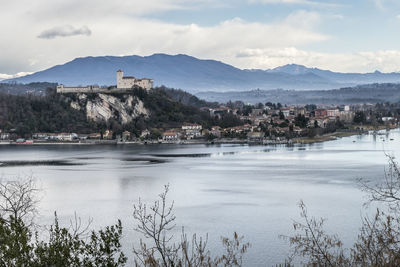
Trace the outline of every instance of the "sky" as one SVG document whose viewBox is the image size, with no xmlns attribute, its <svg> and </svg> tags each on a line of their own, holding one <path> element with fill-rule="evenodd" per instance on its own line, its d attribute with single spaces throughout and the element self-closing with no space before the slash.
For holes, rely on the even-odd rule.
<svg viewBox="0 0 400 267">
<path fill-rule="evenodd" d="M 400 72 L 400 1 L 396 0 L 197 0 L 16 0 L 0 0 L 0 79 L 10 78 L 45 69 L 59 64 L 63 64 L 77 57 L 111 55 L 115 56 L 134 55 L 148 56 L 155 53 L 186 54 L 203 59 L 215 59 L 243 69 L 268 69 L 291 63 L 343 72 L 372 72 L 376 70 L 384 72 Z"/>
</svg>

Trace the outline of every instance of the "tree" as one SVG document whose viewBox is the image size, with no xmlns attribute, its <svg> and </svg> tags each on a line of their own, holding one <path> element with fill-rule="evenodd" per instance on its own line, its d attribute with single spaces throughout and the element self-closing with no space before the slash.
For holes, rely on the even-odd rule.
<svg viewBox="0 0 400 267">
<path fill-rule="evenodd" d="M 353 118 L 354 123 L 365 123 L 366 121 L 366 116 L 364 112 L 362 111 L 356 111 L 355 113 L 354 120 Z"/>
<path fill-rule="evenodd" d="M 285 117 L 282 111 L 279 111 L 279 118 L 280 120 L 284 120 L 285 118 Z"/>
<path fill-rule="evenodd" d="M 33 220 L 37 212 L 38 196 L 37 197 L 39 190 L 36 186 L 35 179 L 31 176 L 24 179 L 17 176 L 15 180 L 11 180 L 5 181 L 4 178 L 0 181 L 0 217 L 6 222 L 10 224 L 12 220 L 16 221 L 20 220 L 23 221 L 29 225 L 33 223 Z"/>
<path fill-rule="evenodd" d="M 174 203 L 167 204 L 167 195 L 170 187 L 166 185 L 163 193 L 160 194 L 158 199 L 149 207 L 139 199 L 138 204 L 134 206 L 134 211 L 133 216 L 137 223 L 135 230 L 141 234 L 145 238 L 140 240 L 140 244 L 138 248 L 134 248 L 135 262 L 136 266 L 212 266 L 241 266 L 243 257 L 250 245 L 249 243 L 243 243 L 243 238 L 235 232 L 232 239 L 222 237 L 222 243 L 226 251 L 223 255 L 213 258 L 210 251 L 207 248 L 207 243 L 208 237 L 198 238 L 195 233 L 190 240 L 182 228 L 181 241 L 175 241 L 171 232 L 175 227 L 175 216 L 173 212 Z M 146 244 L 145 240 L 150 242 Z"/>
<path fill-rule="evenodd" d="M 94 231 L 86 234 L 86 228 L 82 231 L 78 228 L 71 229 L 60 227 L 58 221 L 56 214 L 55 216 L 55 222 L 50 228 L 49 232 L 50 236 L 48 242 L 40 241 L 36 241 L 34 251 L 35 259 L 33 264 L 37 266 L 89 266 L 93 267 L 98 266 L 116 267 L 125 265 L 127 258 L 121 250 L 122 226 L 120 219 L 116 225 L 108 226 L 98 232 Z M 90 236 L 87 239 L 86 235 Z"/>
<path fill-rule="evenodd" d="M 399 166 L 394 157 L 390 155 L 385 155 L 388 159 L 388 167 L 384 174 L 383 178 L 381 181 L 374 184 L 367 180 L 359 179 L 359 181 L 362 190 L 369 194 L 370 197 L 368 203 L 377 202 L 385 203 L 389 207 L 391 211 L 400 211 L 400 171 Z"/>
<path fill-rule="evenodd" d="M 249 116 L 251 113 L 253 109 L 253 106 L 251 105 L 245 105 L 242 110 L 242 114 L 245 116 Z"/>
<path fill-rule="evenodd" d="M 206 133 L 204 137 L 205 137 L 205 140 L 210 141 L 211 141 L 217 138 L 216 136 L 211 133 Z"/>
<path fill-rule="evenodd" d="M 310 217 L 303 202 L 300 203 L 301 216 L 304 222 L 295 222 L 293 226 L 296 233 L 294 236 L 286 237 L 282 237 L 288 240 L 292 248 L 292 253 L 289 257 L 288 261 L 289 265 L 295 257 L 299 257 L 304 260 L 306 266 L 400 266 L 400 215 L 399 211 L 400 205 L 400 171 L 397 164 L 392 156 L 388 156 L 389 164 L 388 172 L 385 172 L 384 179 L 378 184 L 371 185 L 369 181 L 359 180 L 362 189 L 369 194 L 370 198 L 367 204 L 373 202 L 379 202 L 385 205 L 388 211 L 377 209 L 375 215 L 371 218 L 364 215 L 358 238 L 351 249 L 347 249 L 343 248 L 343 244 L 337 235 L 329 235 L 324 229 L 324 220 Z"/>
<path fill-rule="evenodd" d="M 115 224 L 96 231 L 89 231 L 91 220 L 86 224 L 82 224 L 81 219 L 76 216 L 68 228 L 60 226 L 56 212 L 54 222 L 41 233 L 41 239 L 33 224 L 26 224 L 25 220 L 32 217 L 31 213 L 35 213 L 36 196 L 38 191 L 32 178 L 1 182 L 0 199 L 0 266 L 31 266 L 35 267 L 46 266 L 83 266 L 92 267 L 103 266 L 111 267 L 124 266 L 128 259 L 122 251 L 121 242 L 123 228 L 120 220 Z M 138 204 L 134 206 L 133 216 L 138 224 L 136 230 L 142 234 L 145 240 L 141 240 L 139 248 L 134 248 L 136 266 L 241 266 L 243 257 L 249 247 L 248 243 L 243 243 L 243 237 L 234 232 L 233 239 L 222 237 L 222 245 L 226 252 L 219 256 L 213 257 L 207 247 L 208 237 L 198 238 L 195 233 L 190 239 L 183 229 L 180 241 L 174 242 L 172 231 L 175 226 L 175 216 L 173 212 L 173 204 L 167 204 L 167 197 L 169 186 L 165 186 L 164 192 L 159 195 L 159 199 L 149 208 L 139 200 Z M 144 242 L 150 240 L 150 245 Z"/>
<path fill-rule="evenodd" d="M 318 108 L 317 107 L 315 104 L 307 104 L 305 107 L 307 111 L 313 111 Z"/>
<path fill-rule="evenodd" d="M 317 134 L 317 129 L 315 128 L 309 128 L 307 134 L 309 138 L 314 138 Z"/>
<path fill-rule="evenodd" d="M 39 235 L 32 223 L 36 209 L 37 202 L 36 197 L 38 190 L 35 186 L 34 180 L 30 177 L 26 179 L 19 178 L 15 181 L 0 182 L 0 266 L 91 266 L 122 266 L 126 264 L 127 259 L 121 249 L 120 241 L 122 237 L 122 225 L 120 221 L 115 225 L 109 226 L 102 230 L 87 232 L 90 222 L 87 227 L 81 227 L 80 219 L 75 216 L 75 224 L 72 224 L 70 228 L 61 227 L 58 222 L 56 213 L 54 224 L 50 226 L 47 232 L 49 238 L 39 240 Z"/>
<path fill-rule="evenodd" d="M 299 204 L 300 214 L 304 222 L 294 222 L 293 227 L 298 234 L 291 237 L 282 236 L 287 239 L 292 247 L 292 253 L 287 261 L 290 264 L 297 255 L 307 260 L 305 266 L 350 266 L 347 258 L 346 258 L 342 243 L 337 235 L 327 235 L 323 228 L 324 219 L 317 219 L 313 217 L 309 217 L 305 204 L 301 201 Z"/>
<path fill-rule="evenodd" d="M 302 114 L 298 114 L 295 118 L 295 125 L 301 128 L 305 128 L 307 127 L 308 119 L 309 118 L 307 118 L 303 115 Z"/>
</svg>

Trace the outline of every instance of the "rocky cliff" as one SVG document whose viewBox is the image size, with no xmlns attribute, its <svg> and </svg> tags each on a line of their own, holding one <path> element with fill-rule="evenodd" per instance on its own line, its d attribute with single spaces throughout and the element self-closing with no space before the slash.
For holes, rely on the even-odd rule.
<svg viewBox="0 0 400 267">
<path fill-rule="evenodd" d="M 126 124 L 130 122 L 135 118 L 142 116 L 147 118 L 150 114 L 149 110 L 144 107 L 144 103 L 137 97 L 129 94 L 121 94 L 117 96 L 107 94 L 103 94 L 78 94 L 76 98 L 72 100 L 70 104 L 73 109 L 86 111 L 86 115 L 89 120 L 97 121 L 107 121 L 112 118 L 122 124 Z"/>
</svg>

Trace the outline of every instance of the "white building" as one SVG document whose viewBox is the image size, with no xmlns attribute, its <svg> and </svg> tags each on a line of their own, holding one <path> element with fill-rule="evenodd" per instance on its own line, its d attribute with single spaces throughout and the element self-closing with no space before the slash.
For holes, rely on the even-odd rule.
<svg viewBox="0 0 400 267">
<path fill-rule="evenodd" d="M 285 118 L 291 115 L 290 114 L 291 109 L 289 108 L 281 108 L 280 110 L 283 114 Z"/>
<path fill-rule="evenodd" d="M 198 124 L 194 123 L 194 124 L 185 123 L 182 127 L 182 130 L 202 130 L 202 126 Z"/>
<path fill-rule="evenodd" d="M 327 112 L 327 116 L 330 117 L 335 117 L 340 115 L 338 114 L 340 114 L 338 109 L 328 109 Z"/>
<path fill-rule="evenodd" d="M 175 141 L 179 140 L 179 133 L 171 131 L 167 131 L 162 134 L 162 139 L 165 141 Z"/>
<path fill-rule="evenodd" d="M 148 90 L 152 89 L 153 85 L 153 80 L 148 78 L 136 79 L 135 77 L 131 76 L 124 76 L 124 72 L 122 70 L 118 70 L 117 73 L 117 89 L 129 89 L 135 86 L 137 86 L 142 88 Z"/>
<path fill-rule="evenodd" d="M 189 139 L 191 139 L 196 138 L 201 136 L 202 134 L 201 135 L 202 126 L 198 124 L 190 124 L 186 123 L 182 126 L 182 130 L 184 130 L 186 138 Z"/>
<path fill-rule="evenodd" d="M 75 133 L 59 133 L 56 137 L 57 140 L 64 141 L 73 141 L 74 139 L 78 139 L 78 135 Z"/>
</svg>

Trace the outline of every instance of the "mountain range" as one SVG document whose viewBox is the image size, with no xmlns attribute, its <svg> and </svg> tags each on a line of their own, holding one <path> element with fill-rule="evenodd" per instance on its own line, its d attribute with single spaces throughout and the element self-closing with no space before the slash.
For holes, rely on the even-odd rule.
<svg viewBox="0 0 400 267">
<path fill-rule="evenodd" d="M 58 65 L 45 70 L 21 77 L 1 81 L 6 82 L 28 83 L 35 82 L 49 82 L 63 84 L 67 86 L 96 84 L 101 85 L 116 85 L 116 71 L 121 68 L 127 75 L 141 78 L 145 77 L 154 79 L 155 86 L 164 85 L 170 87 L 182 89 L 191 92 L 218 91 L 241 91 L 258 89 L 267 90 L 273 89 L 304 90 L 331 89 L 370 83 L 400 83 L 400 73 L 382 73 L 378 71 L 371 73 L 340 73 L 292 64 L 267 70 L 255 69 L 240 69 L 222 62 L 213 60 L 205 60 L 186 55 L 155 54 L 150 56 L 106 56 L 77 58 L 62 65 Z"/>
<path fill-rule="evenodd" d="M 219 92 L 200 92 L 196 93 L 197 97 L 206 101 L 225 103 L 229 101 L 235 102 L 239 100 L 245 103 L 249 103 L 253 104 L 270 102 L 275 103 L 279 103 L 293 105 L 318 104 L 331 105 L 354 104 L 368 104 L 383 103 L 387 102 L 396 103 L 400 102 L 400 84 L 379 83 L 381 84 L 373 84 L 359 85 L 357 86 L 338 89 L 326 90 L 285 90 L 281 89 L 271 90 L 255 90 L 241 91 Z"/>
</svg>

